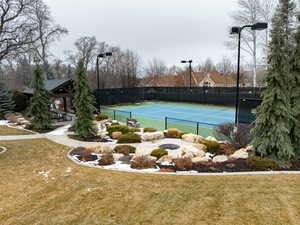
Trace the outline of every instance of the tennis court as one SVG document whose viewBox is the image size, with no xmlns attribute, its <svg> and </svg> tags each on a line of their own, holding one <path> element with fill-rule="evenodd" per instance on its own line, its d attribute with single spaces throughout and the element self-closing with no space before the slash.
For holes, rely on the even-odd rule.
<svg viewBox="0 0 300 225">
<path fill-rule="evenodd" d="M 219 124 L 230 122 L 234 121 L 235 112 L 233 108 L 227 107 L 212 106 L 196 104 L 175 103 L 163 102 L 145 102 L 147 103 L 142 103 L 127 105 L 109 107 L 109 109 L 106 108 L 104 113 L 109 114 L 109 110 L 116 110 L 115 115 L 116 119 L 128 116 L 128 112 L 131 112 L 133 118 L 136 118 L 140 122 L 142 127 L 152 127 L 163 131 L 167 122 L 167 128 L 177 128 L 187 132 L 198 133 L 203 136 L 208 136 L 213 134 L 213 128 Z"/>
</svg>

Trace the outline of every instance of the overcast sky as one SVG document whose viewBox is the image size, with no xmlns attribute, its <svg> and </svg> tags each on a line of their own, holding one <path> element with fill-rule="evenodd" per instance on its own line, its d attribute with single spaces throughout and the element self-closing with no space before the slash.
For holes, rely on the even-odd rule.
<svg viewBox="0 0 300 225">
<path fill-rule="evenodd" d="M 50 7 L 53 16 L 56 22 L 69 30 L 69 35 L 64 38 L 52 48 L 53 53 L 58 56 L 63 56 L 65 50 L 74 49 L 74 41 L 82 36 L 95 36 L 98 41 L 104 41 L 111 45 L 118 46 L 123 49 L 127 48 L 133 50 L 139 54 L 145 64 L 154 57 L 162 60 L 168 65 L 180 65 L 180 59 L 193 59 L 196 64 L 204 60 L 209 57 L 216 61 L 220 60 L 223 55 L 231 56 L 232 52 L 227 50 L 224 44 L 228 37 L 229 28 L 232 24 L 229 14 L 237 8 L 237 0 L 45 0 Z"/>
</svg>

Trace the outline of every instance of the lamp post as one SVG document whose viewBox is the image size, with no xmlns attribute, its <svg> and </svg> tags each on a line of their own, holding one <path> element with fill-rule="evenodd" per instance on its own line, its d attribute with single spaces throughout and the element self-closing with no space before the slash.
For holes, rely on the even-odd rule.
<svg viewBox="0 0 300 225">
<path fill-rule="evenodd" d="M 190 82 L 190 89 L 192 85 L 192 83 L 191 85 L 192 81 L 192 65 L 191 65 L 193 61 L 191 60 L 186 61 L 188 60 L 182 60 L 181 63 L 186 64 L 184 63 L 189 63 L 189 68 Z"/>
<path fill-rule="evenodd" d="M 99 113 L 101 113 L 100 100 L 100 84 L 99 69 L 99 60 L 100 58 L 104 58 L 107 57 L 112 56 L 112 52 L 104 52 L 106 53 L 102 53 L 98 55 L 97 54 L 96 65 L 97 81 L 97 98 L 98 102 L 97 100 L 98 105 Z"/>
<path fill-rule="evenodd" d="M 252 25 L 247 25 L 240 27 L 232 27 L 231 30 L 231 34 L 238 34 L 238 59 L 237 70 L 237 74 L 236 93 L 236 102 L 235 121 L 235 125 L 239 124 L 238 123 L 239 104 L 239 92 L 240 74 L 240 58 L 241 40 L 241 33 L 243 29 L 248 28 L 252 28 L 250 29 L 254 31 L 257 30 L 264 30 L 268 28 L 268 24 L 259 22 Z"/>
</svg>

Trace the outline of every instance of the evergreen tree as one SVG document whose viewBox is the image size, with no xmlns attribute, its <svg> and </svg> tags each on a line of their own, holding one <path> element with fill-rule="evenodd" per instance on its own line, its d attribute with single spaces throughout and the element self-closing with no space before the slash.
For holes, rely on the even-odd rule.
<svg viewBox="0 0 300 225">
<path fill-rule="evenodd" d="M 297 31 L 294 36 L 295 44 L 294 50 L 290 60 L 291 72 L 292 78 L 291 87 L 291 99 L 292 109 L 293 115 L 295 119 L 293 122 L 291 133 L 291 136 L 294 149 L 297 155 L 300 156 L 300 26 L 298 23 Z M 300 22 L 300 14 L 298 17 L 298 21 Z"/>
<path fill-rule="evenodd" d="M 0 82 L 0 119 L 3 118 L 4 118 L 5 114 L 9 113 L 10 112 L 14 109 L 14 103 L 12 99 L 12 93 L 8 90 L 4 84 Z"/>
<path fill-rule="evenodd" d="M 74 126 L 76 134 L 83 138 L 86 138 L 94 136 L 97 134 L 97 130 L 93 122 L 95 120 L 94 116 L 94 112 L 96 109 L 94 106 L 94 97 L 92 92 L 88 84 L 86 76 L 86 72 L 83 61 L 80 61 L 77 66 L 76 70 L 75 91 L 75 95 L 74 104 L 76 112 L 76 118 Z"/>
<path fill-rule="evenodd" d="M 253 143 L 256 149 L 256 154 L 262 157 L 272 158 L 287 163 L 295 155 L 290 136 L 291 126 L 293 118 L 290 101 L 290 90 L 289 90 L 291 79 L 289 71 L 289 55 L 291 52 L 291 45 L 292 27 L 295 5 L 292 0 L 280 0 L 273 19 L 272 24 L 270 51 L 268 59 L 270 67 L 266 77 L 267 87 L 263 95 L 263 100 L 262 105 L 258 108 L 257 115 L 256 124 L 253 132 L 254 136 Z"/>
<path fill-rule="evenodd" d="M 34 92 L 31 102 L 30 110 L 33 117 L 33 122 L 32 120 L 33 127 L 34 129 L 39 130 L 47 130 L 51 129 L 51 122 L 49 108 L 50 103 L 50 99 L 48 94 L 44 87 L 44 83 L 43 74 L 42 70 L 38 64 L 35 69 L 34 74 L 33 86 Z"/>
</svg>

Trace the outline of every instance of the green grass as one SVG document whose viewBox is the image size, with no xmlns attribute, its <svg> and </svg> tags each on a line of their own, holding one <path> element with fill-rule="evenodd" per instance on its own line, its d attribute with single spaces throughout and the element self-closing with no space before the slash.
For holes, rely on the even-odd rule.
<svg viewBox="0 0 300 225">
<path fill-rule="evenodd" d="M 70 161 L 66 156 L 68 148 L 43 139 L 36 140 L 0 142 L 0 145 L 8 148 L 7 152 L 0 155 L 0 225 L 26 225 L 33 224 L 66 225 L 152 225 L 156 224 L 171 225 L 284 225 L 299 224 L 300 218 L 300 175 L 214 176 L 193 176 L 149 175 L 110 171 L 79 166 Z M 48 178 L 41 175 L 41 171 L 50 171 Z"/>
<path fill-rule="evenodd" d="M 0 126 L 0 136 L 7 136 L 24 135 L 31 135 L 34 133 L 25 130 L 14 128 L 6 126 Z"/>
</svg>

